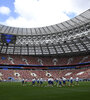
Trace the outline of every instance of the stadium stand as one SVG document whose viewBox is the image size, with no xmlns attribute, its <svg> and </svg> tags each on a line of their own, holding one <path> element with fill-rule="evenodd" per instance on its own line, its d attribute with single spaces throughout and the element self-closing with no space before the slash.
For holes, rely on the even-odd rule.
<svg viewBox="0 0 90 100">
<path fill-rule="evenodd" d="M 64 77 L 68 79 L 71 77 L 75 78 L 78 77 L 81 79 L 86 79 L 90 78 L 90 69 L 74 69 L 72 70 L 55 70 L 53 71 L 49 70 L 47 71 L 43 70 L 45 71 L 39 70 L 0 70 L 0 78 L 3 80 L 9 80 L 10 78 L 13 79 L 19 79 L 17 80 L 25 79 L 32 80 L 32 78 L 36 77 L 37 78 L 41 78 L 41 77 L 45 79 L 48 79 L 51 75 L 55 80 L 57 78 Z"/>
<path fill-rule="evenodd" d="M 25 56 L 14 55 L 10 55 L 0 54 L 0 64 L 6 64 L 17 65 L 21 64 L 28 65 L 32 64 L 30 65 L 68 65 L 72 64 L 70 65 L 77 64 L 86 62 L 90 62 L 90 55 L 84 56 L 70 57 L 56 57 L 58 58 L 54 57 L 39 57 Z"/>
</svg>

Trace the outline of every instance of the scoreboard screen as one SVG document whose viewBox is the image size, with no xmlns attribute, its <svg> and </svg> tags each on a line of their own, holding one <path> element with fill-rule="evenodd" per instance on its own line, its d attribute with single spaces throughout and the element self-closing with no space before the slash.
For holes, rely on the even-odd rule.
<svg viewBox="0 0 90 100">
<path fill-rule="evenodd" d="M 7 43 L 7 44 L 11 43 L 12 44 L 16 43 L 16 36 L 14 35 L 5 34 L 1 34 L 1 42 L 3 43 Z"/>
</svg>

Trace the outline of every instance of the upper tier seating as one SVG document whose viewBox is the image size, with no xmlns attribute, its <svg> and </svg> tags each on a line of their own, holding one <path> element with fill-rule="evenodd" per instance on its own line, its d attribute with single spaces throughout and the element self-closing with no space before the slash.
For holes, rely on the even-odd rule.
<svg viewBox="0 0 90 100">
<path fill-rule="evenodd" d="M 70 57 L 42 57 L 28 56 L 13 55 L 10 55 L 0 54 L 0 64 L 12 64 L 17 65 L 21 64 L 30 65 L 28 64 L 35 65 L 65 65 L 76 64 L 85 62 L 89 62 L 90 60 L 90 55 L 84 56 Z"/>
</svg>

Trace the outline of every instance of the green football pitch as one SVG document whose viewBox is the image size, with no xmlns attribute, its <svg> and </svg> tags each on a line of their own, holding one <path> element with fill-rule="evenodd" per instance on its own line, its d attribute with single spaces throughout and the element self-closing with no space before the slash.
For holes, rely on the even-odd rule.
<svg viewBox="0 0 90 100">
<path fill-rule="evenodd" d="M 30 86 L 30 84 L 29 83 L 23 86 L 22 85 L 20 82 L 16 83 L 17 82 L 0 82 L 0 100 L 90 100 L 90 82 L 80 82 L 78 86 L 74 86 L 56 87 L 57 86 L 51 87 L 44 87 Z"/>
</svg>

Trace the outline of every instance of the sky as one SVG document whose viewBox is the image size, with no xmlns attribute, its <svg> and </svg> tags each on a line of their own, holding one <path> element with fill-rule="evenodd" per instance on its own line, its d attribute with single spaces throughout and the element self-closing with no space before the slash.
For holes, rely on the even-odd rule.
<svg viewBox="0 0 90 100">
<path fill-rule="evenodd" d="M 70 19 L 73 18 L 83 12 L 88 9 L 90 9 L 90 0 L 0 0 L 0 24 L 3 24 L 8 26 L 17 27 L 28 28 L 48 26 L 50 25 L 57 24 Z"/>
</svg>

